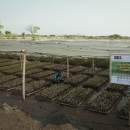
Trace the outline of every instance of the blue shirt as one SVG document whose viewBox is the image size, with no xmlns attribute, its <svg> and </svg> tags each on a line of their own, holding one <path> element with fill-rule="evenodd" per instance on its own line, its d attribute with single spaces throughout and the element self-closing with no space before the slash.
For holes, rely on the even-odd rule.
<svg viewBox="0 0 130 130">
<path fill-rule="evenodd" d="M 58 74 L 60 76 L 62 76 L 62 71 L 59 71 Z"/>
</svg>

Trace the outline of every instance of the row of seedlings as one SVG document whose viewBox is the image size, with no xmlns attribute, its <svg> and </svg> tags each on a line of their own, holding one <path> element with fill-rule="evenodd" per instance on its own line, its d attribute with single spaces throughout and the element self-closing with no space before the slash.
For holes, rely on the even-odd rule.
<svg viewBox="0 0 130 130">
<path fill-rule="evenodd" d="M 6 62 L 11 62 L 13 60 L 9 59 L 0 58 L 0 64 Z"/>
<path fill-rule="evenodd" d="M 28 61 L 34 61 L 47 62 L 51 62 L 52 61 L 52 57 L 48 56 L 36 56 L 31 54 L 31 55 L 28 54 L 26 58 Z"/>
<path fill-rule="evenodd" d="M 82 74 L 86 74 L 92 77 L 103 69 L 100 68 L 88 68 L 82 72 Z"/>
<path fill-rule="evenodd" d="M 83 87 L 87 88 L 91 88 L 97 91 L 98 91 L 102 88 L 105 87 L 105 86 L 108 82 L 108 78 L 106 77 L 99 76 L 95 75 L 95 76 L 90 78 L 86 81 L 83 83 Z"/>
<path fill-rule="evenodd" d="M 38 70 L 36 69 L 44 65 L 48 65 L 45 63 L 46 64 L 42 63 L 31 62 L 27 62 L 26 69 L 26 71 L 30 69 L 35 69 Z M 22 73 L 22 71 L 20 67 L 20 65 L 17 67 L 12 68 L 5 70 L 1 71 L 6 74 L 11 74 Z"/>
<path fill-rule="evenodd" d="M 65 84 L 70 84 L 75 87 L 78 87 L 76 86 L 81 84 L 79 83 L 81 83 L 89 78 L 89 76 L 87 75 L 78 74 L 78 75 L 71 76 L 70 78 L 66 78 L 64 81 Z"/>
<path fill-rule="evenodd" d="M 59 64 L 64 63 L 62 64 L 66 63 L 66 58 L 64 57 L 55 57 L 54 59 L 54 63 L 59 63 L 57 64 L 61 63 Z"/>
<path fill-rule="evenodd" d="M 107 68 L 108 69 L 110 65 L 110 60 L 109 59 L 105 59 L 103 60 L 95 65 L 97 66 L 95 67 L 102 68 Z"/>
<path fill-rule="evenodd" d="M 70 67 L 69 72 L 72 72 L 70 73 L 75 74 L 85 70 L 86 69 L 88 68 L 81 66 L 75 66 L 71 68 Z"/>
<path fill-rule="evenodd" d="M 17 76 L 13 75 L 4 75 L 0 77 L 0 84 L 3 83 L 5 83 L 6 82 L 17 78 Z"/>
<path fill-rule="evenodd" d="M 20 56 L 11 52 L 5 52 L 0 54 L 0 58 L 13 59 L 20 59 Z"/>
<path fill-rule="evenodd" d="M 111 83 L 106 89 L 107 91 L 114 92 L 120 92 L 121 94 L 125 94 L 128 89 L 128 86 L 126 85 L 121 84 L 117 84 Z"/>
<path fill-rule="evenodd" d="M 83 60 L 76 58 L 70 58 L 69 60 L 69 64 L 72 65 L 82 65 L 80 64 L 84 61 Z"/>
<path fill-rule="evenodd" d="M 104 69 L 97 74 L 97 75 L 102 76 L 108 77 L 109 79 L 109 69 Z"/>
<path fill-rule="evenodd" d="M 130 117 L 129 118 L 130 106 L 130 96 L 127 101 L 123 107 L 120 112 L 120 117 L 125 119 L 129 119 Z"/>
<path fill-rule="evenodd" d="M 30 69 L 26 70 L 26 75 L 25 76 L 27 77 L 35 73 L 38 73 L 44 71 L 42 69 L 38 68 L 32 68 L 34 69 Z M 14 74 L 18 76 L 21 77 L 23 73 L 22 71 L 21 71 Z"/>
<path fill-rule="evenodd" d="M 43 68 L 45 70 L 52 70 L 56 67 L 61 66 L 58 64 L 50 64 L 48 65 L 40 67 Z"/>
<path fill-rule="evenodd" d="M 11 69 L 16 68 L 20 68 L 20 64 L 13 64 L 9 66 L 6 66 L 0 67 L 0 72 Z"/>
<path fill-rule="evenodd" d="M 40 100 L 51 101 L 55 100 L 57 98 L 61 95 L 65 93 L 71 89 L 71 86 L 66 84 L 53 84 L 55 85 L 51 85 L 50 87 L 43 90 L 36 94 L 35 98 Z"/>
<path fill-rule="evenodd" d="M 5 63 L 1 62 L 0 64 L 0 68 L 6 66 L 8 66 L 16 64 L 20 64 L 20 62 L 15 60 L 16 61 L 12 61 L 4 62 Z"/>
<path fill-rule="evenodd" d="M 61 64 L 59 65 L 61 66 L 54 67 L 53 70 L 56 71 L 60 70 L 65 71 L 67 70 L 67 65 Z M 72 68 L 72 66 L 69 66 L 69 68 Z"/>
<path fill-rule="evenodd" d="M 6 75 L 1 72 L 0 73 L 0 77 L 4 76 Z"/>
<path fill-rule="evenodd" d="M 15 64 L 15 62 L 12 62 L 14 63 L 10 66 L 7 66 L 7 68 L 2 70 L 3 73 L 8 74 L 16 74 L 14 73 L 18 72 L 22 71 L 20 67 L 20 61 L 19 63 L 18 61 L 19 64 Z M 31 66 L 30 61 L 27 65 L 27 67 L 30 67 Z M 3 68 L 2 66 L 0 69 Z"/>
<path fill-rule="evenodd" d="M 21 78 L 18 78 L 14 79 L 4 82 L 0 84 L 0 90 L 8 91 L 11 90 L 15 89 L 20 86 L 22 86 L 22 79 Z M 30 78 L 26 78 L 25 82 L 28 83 L 33 80 Z"/>
<path fill-rule="evenodd" d="M 46 82 L 42 80 L 36 80 L 38 81 L 33 81 L 28 83 L 27 85 L 26 83 L 25 92 L 25 96 L 29 96 L 38 92 L 50 86 L 52 84 L 50 82 Z M 15 95 L 22 95 L 22 89 L 23 88 L 19 87 L 12 93 Z"/>
<path fill-rule="evenodd" d="M 93 99 L 88 102 L 87 103 L 85 108 L 88 110 L 95 112 L 102 113 L 102 114 L 106 114 L 110 113 L 111 110 L 114 109 L 114 108 L 118 103 L 121 99 L 122 98 L 122 94 L 118 92 L 114 92 L 104 91 L 102 92 Z"/>
<path fill-rule="evenodd" d="M 98 58 L 91 59 L 93 58 L 87 58 L 89 59 L 85 60 L 80 64 L 83 66 L 92 67 L 93 61 L 94 59 L 94 65 L 97 66 L 95 65 L 103 60 L 101 59 L 96 59 Z"/>
<path fill-rule="evenodd" d="M 41 79 L 44 78 L 45 80 L 45 77 L 51 75 L 55 73 L 55 71 L 47 70 L 43 70 L 42 72 L 36 73 L 29 75 L 29 77 L 30 77 L 37 80 L 37 79 Z"/>
<path fill-rule="evenodd" d="M 73 107 L 77 107 L 78 106 L 84 101 L 90 98 L 94 91 L 94 90 L 90 88 L 76 87 L 74 88 L 67 93 L 59 97 L 58 102 L 60 104 L 69 106 Z"/>
</svg>

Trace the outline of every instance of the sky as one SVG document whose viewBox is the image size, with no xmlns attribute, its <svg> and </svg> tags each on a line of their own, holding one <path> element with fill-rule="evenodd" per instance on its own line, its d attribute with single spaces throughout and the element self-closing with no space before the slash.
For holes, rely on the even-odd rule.
<svg viewBox="0 0 130 130">
<path fill-rule="evenodd" d="M 114 34 L 118 34 L 124 36 L 130 36 L 130 0 L 0 0 L 0 20 L 1 24 L 5 27 L 2 30 L 3 34 L 6 30 L 8 30 L 15 34 L 20 34 L 24 31 L 27 35 L 31 33 L 25 30 L 25 28 L 29 25 L 34 24 L 32 25 L 40 27 L 40 29 L 37 33 L 37 34 L 44 35 L 75 35 L 98 36 L 106 36 Z"/>
</svg>

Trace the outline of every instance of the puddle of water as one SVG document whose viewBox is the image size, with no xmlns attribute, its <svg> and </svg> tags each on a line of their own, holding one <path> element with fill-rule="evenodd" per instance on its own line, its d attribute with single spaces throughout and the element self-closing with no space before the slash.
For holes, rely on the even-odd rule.
<svg viewBox="0 0 130 130">
<path fill-rule="evenodd" d="M 10 97 L 10 94 L 8 93 L 4 96 L 9 97 Z"/>
<path fill-rule="evenodd" d="M 119 102 L 116 108 L 116 109 L 120 111 L 122 108 L 126 103 L 128 99 L 126 98 L 128 97 L 122 97 L 121 101 Z"/>
</svg>

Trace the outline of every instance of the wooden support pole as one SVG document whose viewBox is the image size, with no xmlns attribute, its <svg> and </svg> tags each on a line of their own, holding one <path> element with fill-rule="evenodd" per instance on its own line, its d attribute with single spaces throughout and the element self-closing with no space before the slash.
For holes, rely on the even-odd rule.
<svg viewBox="0 0 130 130">
<path fill-rule="evenodd" d="M 21 69 L 22 71 L 22 65 L 23 55 L 24 54 L 20 53 L 20 59 Z"/>
<path fill-rule="evenodd" d="M 69 78 L 69 58 L 67 58 L 67 78 Z"/>
<path fill-rule="evenodd" d="M 23 94 L 23 100 L 25 100 L 25 69 L 26 59 L 26 55 L 24 51 L 23 56 L 23 77 L 22 82 Z"/>
<path fill-rule="evenodd" d="M 130 110 L 129 112 L 129 127 L 130 125 Z"/>
<path fill-rule="evenodd" d="M 52 64 L 54 64 L 54 56 L 52 56 Z"/>
<path fill-rule="evenodd" d="M 92 69 L 94 69 L 94 59 L 92 59 Z"/>
</svg>

